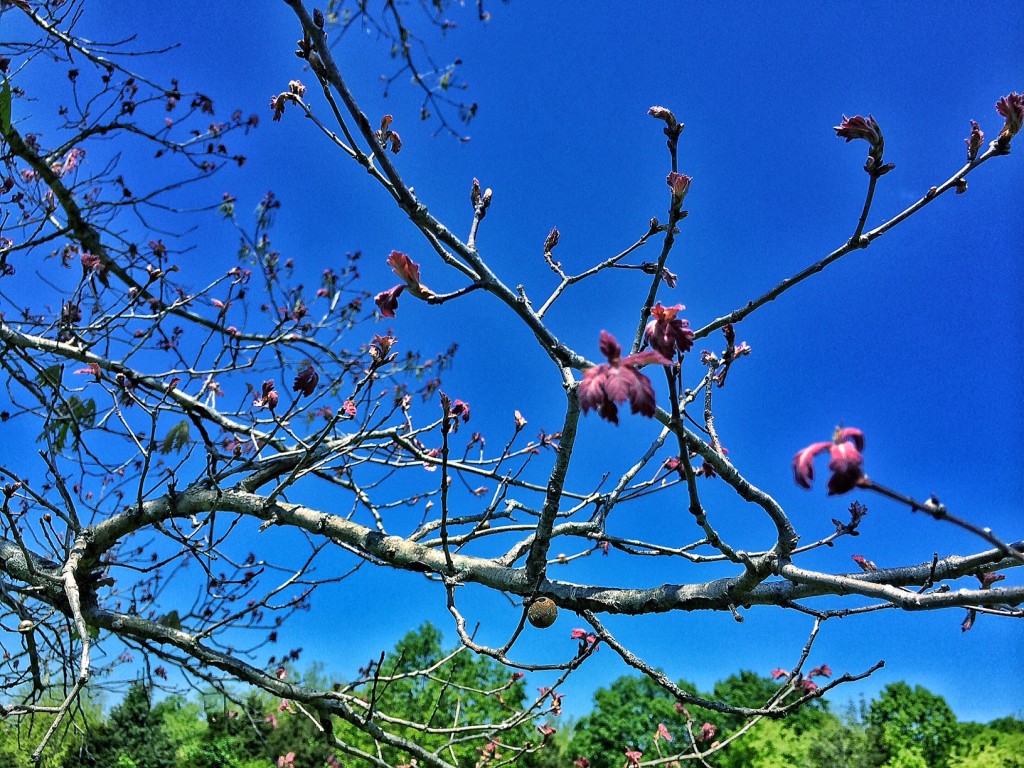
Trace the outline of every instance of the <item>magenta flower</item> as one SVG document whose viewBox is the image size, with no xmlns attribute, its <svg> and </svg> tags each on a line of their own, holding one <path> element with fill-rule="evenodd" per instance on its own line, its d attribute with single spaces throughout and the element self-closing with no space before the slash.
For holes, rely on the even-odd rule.
<svg viewBox="0 0 1024 768">
<path fill-rule="evenodd" d="M 645 329 L 645 338 L 652 348 L 667 358 L 673 358 L 677 350 L 682 353 L 688 352 L 693 347 L 694 333 L 689 328 L 689 322 L 682 318 L 677 317 L 678 313 L 685 309 L 684 305 L 678 304 L 672 307 L 663 307 L 659 301 L 651 310 L 651 319 Z"/>
<path fill-rule="evenodd" d="M 654 737 L 655 741 L 661 738 L 669 742 L 673 741 L 673 738 L 664 723 L 659 723 L 657 731 Z"/>
<path fill-rule="evenodd" d="M 789 676 L 789 671 L 785 669 L 781 668 L 777 668 L 770 671 L 770 676 L 775 680 Z"/>
<path fill-rule="evenodd" d="M 700 741 L 709 741 L 714 738 L 717 732 L 717 727 L 710 723 L 706 722 L 701 726 Z"/>
<path fill-rule="evenodd" d="M 618 425 L 618 405 L 629 400 L 631 412 L 651 417 L 655 414 L 654 390 L 648 378 L 638 371 L 638 367 L 652 363 L 672 365 L 671 361 L 655 350 L 648 350 L 625 358 L 621 358 L 621 348 L 614 337 L 602 330 L 600 337 L 599 347 L 609 363 L 594 366 L 586 371 L 578 389 L 579 401 L 585 414 L 593 408 L 601 417 Z"/>
<path fill-rule="evenodd" d="M 1007 145 L 1012 137 L 1018 133 L 1024 123 L 1024 94 L 1019 94 L 1014 92 L 1000 99 L 996 104 L 997 112 L 1006 120 L 997 140 L 1002 144 Z"/>
<path fill-rule="evenodd" d="M 837 495 L 845 493 L 855 488 L 864 476 L 862 469 L 863 459 L 861 452 L 864 447 L 864 435 L 860 430 L 851 428 L 836 428 L 832 441 L 815 443 L 803 449 L 795 455 L 792 464 L 796 483 L 805 489 L 810 489 L 813 478 L 813 461 L 818 454 L 828 450 L 832 453 L 829 468 L 833 473 L 828 483 L 828 495 Z"/>
<path fill-rule="evenodd" d="M 624 753 L 627 759 L 626 764 L 627 768 L 639 768 L 639 761 L 642 759 L 643 755 L 642 751 L 628 750 Z"/>
</svg>

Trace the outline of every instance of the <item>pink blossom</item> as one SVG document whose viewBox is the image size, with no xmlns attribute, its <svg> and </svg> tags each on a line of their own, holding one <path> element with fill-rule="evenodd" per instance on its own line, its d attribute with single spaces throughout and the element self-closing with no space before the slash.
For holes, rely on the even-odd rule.
<svg viewBox="0 0 1024 768">
<path fill-rule="evenodd" d="M 714 738 L 717 732 L 717 726 L 706 721 L 701 727 L 699 741 L 709 741 Z"/>
<path fill-rule="evenodd" d="M 808 678 L 803 678 L 800 682 L 800 684 L 805 693 L 813 693 L 818 690 L 818 685 L 813 681 Z"/>
<path fill-rule="evenodd" d="M 574 628 L 571 632 L 571 639 L 582 639 L 586 637 L 587 631 L 581 628 Z"/>
<path fill-rule="evenodd" d="M 677 316 L 685 307 L 680 304 L 670 307 L 663 307 L 659 301 L 651 310 L 651 318 L 645 329 L 645 338 L 652 348 L 671 360 L 675 355 L 676 351 L 683 353 L 688 352 L 693 346 L 694 332 L 690 330 L 688 321 Z"/>
<path fill-rule="evenodd" d="M 657 730 L 654 737 L 655 741 L 661 738 L 669 742 L 671 742 L 673 739 L 667 728 L 664 723 L 659 723 Z"/>
<path fill-rule="evenodd" d="M 579 401 L 585 415 L 591 409 L 597 410 L 600 417 L 618 425 L 618 405 L 629 401 L 632 413 L 638 413 L 650 417 L 654 415 L 656 407 L 653 387 L 649 379 L 637 370 L 640 366 L 651 363 L 672 365 L 671 361 L 655 350 L 648 350 L 625 358 L 621 358 L 621 348 L 613 336 L 602 330 L 600 337 L 600 349 L 609 362 L 588 369 L 579 385 Z"/>
<path fill-rule="evenodd" d="M 538 731 L 545 739 L 552 734 L 556 733 L 556 728 L 549 725 L 538 725 L 537 728 Z"/>
<path fill-rule="evenodd" d="M 803 488 L 810 489 L 813 476 L 813 462 L 815 457 L 826 450 L 830 450 L 831 456 L 829 467 L 833 474 L 828 483 L 828 495 L 837 495 L 845 493 L 855 488 L 864 476 L 862 469 L 863 459 L 861 452 L 864 447 L 864 435 L 860 430 L 849 428 L 836 428 L 832 441 L 815 443 L 803 449 L 795 455 L 792 464 L 795 480 Z"/>
<path fill-rule="evenodd" d="M 781 668 L 776 668 L 771 671 L 770 675 L 773 679 L 777 680 L 781 678 L 788 677 L 790 673 L 788 670 Z"/>
<path fill-rule="evenodd" d="M 577 768 L 589 768 L 591 762 L 585 757 L 581 756 L 573 761 L 573 765 Z"/>
<path fill-rule="evenodd" d="M 279 756 L 277 763 L 278 768 L 286 768 L 294 765 L 295 757 L 295 752 L 290 752 L 283 756 Z"/>
<path fill-rule="evenodd" d="M 626 764 L 627 768 L 639 768 L 639 760 L 643 757 L 643 753 L 639 751 L 628 750 L 624 753 L 627 759 Z"/>
</svg>

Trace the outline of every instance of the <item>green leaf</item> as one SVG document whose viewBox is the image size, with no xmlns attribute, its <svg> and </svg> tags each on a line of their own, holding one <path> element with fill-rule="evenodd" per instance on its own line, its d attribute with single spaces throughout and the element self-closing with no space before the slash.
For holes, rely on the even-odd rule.
<svg viewBox="0 0 1024 768">
<path fill-rule="evenodd" d="M 77 444 L 83 430 L 92 428 L 95 424 L 96 408 L 94 399 L 82 400 L 76 396 L 69 397 L 66 404 L 61 402 L 56 408 L 54 417 L 38 440 L 44 440 L 48 430 L 56 451 L 63 451 L 66 445 L 69 431 Z M 45 375 L 49 368 L 40 375 Z"/>
<path fill-rule="evenodd" d="M 54 388 L 58 388 L 61 382 L 62 372 L 62 367 L 59 363 L 43 369 L 36 377 L 36 381 L 39 385 Z"/>
<path fill-rule="evenodd" d="M 161 442 L 159 450 L 161 454 L 168 454 L 172 452 L 178 453 L 190 443 L 190 432 L 188 420 L 182 420 L 173 426 L 168 432 Z"/>
<path fill-rule="evenodd" d="M 0 133 L 6 138 L 11 128 L 12 102 L 12 97 L 11 88 L 8 80 L 4 78 L 2 87 L 0 87 Z"/>
</svg>

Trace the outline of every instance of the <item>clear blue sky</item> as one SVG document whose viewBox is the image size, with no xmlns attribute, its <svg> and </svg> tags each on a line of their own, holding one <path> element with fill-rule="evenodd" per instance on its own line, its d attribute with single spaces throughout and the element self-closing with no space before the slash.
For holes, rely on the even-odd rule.
<svg viewBox="0 0 1024 768">
<path fill-rule="evenodd" d="M 887 158 L 897 169 L 880 181 L 869 227 L 894 214 L 960 167 L 971 118 L 993 139 L 1002 123 L 992 107 L 999 96 L 1024 89 L 1024 5 L 1017 3 L 834 2 L 830 3 L 532 3 L 514 0 L 481 27 L 468 8 L 436 55 L 459 55 L 479 109 L 468 146 L 431 134 L 437 125 L 419 122 L 411 90 L 399 87 L 385 103 L 377 77 L 389 64 L 371 40 L 347 39 L 337 53 L 369 114 L 393 113 L 405 143 L 397 165 L 433 213 L 463 234 L 470 224 L 469 185 L 473 176 L 495 191 L 479 244 L 500 276 L 539 299 L 554 283 L 540 256 L 544 236 L 556 224 L 563 234 L 557 255 L 570 270 L 613 254 L 642 234 L 650 216 L 665 217 L 667 158 L 660 124 L 645 114 L 655 103 L 671 108 L 686 125 L 680 144 L 680 170 L 694 177 L 680 242 L 669 267 L 681 277 L 678 288 L 660 294 L 665 303 L 683 303 L 694 328 L 724 314 L 837 247 L 851 235 L 864 196 L 866 144 L 844 144 L 831 130 L 845 114 L 873 114 L 885 133 Z M 989 163 L 970 177 L 968 194 L 943 198 L 863 251 L 853 254 L 739 325 L 736 334 L 755 350 L 733 372 L 717 406 L 717 424 L 734 464 L 782 503 L 807 539 L 826 534 L 851 500 L 795 488 L 788 465 L 796 449 L 828 437 L 837 422 L 864 429 L 866 470 L 878 481 L 922 498 L 934 492 L 954 511 L 1008 538 L 1022 538 L 1022 365 L 1024 136 L 1012 155 Z M 405 250 L 423 265 L 424 281 L 436 289 L 457 287 L 378 188 L 294 112 L 271 124 L 268 100 L 294 77 L 313 83 L 292 53 L 298 28 L 284 3 L 221 2 L 207 3 L 91 3 L 83 28 L 113 39 L 135 31 L 143 45 L 183 44 L 165 58 L 138 63 L 212 95 L 222 114 L 236 107 L 260 114 L 263 124 L 241 148 L 250 162 L 215 182 L 248 212 L 269 188 L 282 199 L 274 244 L 316 274 L 347 250 L 363 250 L 366 287 L 375 293 L 395 283 L 383 261 L 391 249 Z M 1020 623 L 981 617 L 971 633 L 961 634 L 962 611 L 915 615 L 890 612 L 827 624 L 810 661 L 855 673 L 884 657 L 887 667 L 845 694 L 871 696 L 885 683 L 903 678 L 943 695 L 961 718 L 985 720 L 1024 709 L 1024 632 Z M 391 326 L 404 347 L 438 352 L 457 340 L 461 350 L 444 389 L 474 406 L 472 428 L 501 437 L 518 407 L 534 427 L 559 428 L 561 387 L 555 372 L 500 306 L 475 297 L 436 309 L 405 299 Z M 676 615 L 608 623 L 635 652 L 703 688 L 743 667 L 762 672 L 793 663 L 811 625 L 807 617 L 757 608 L 739 625 L 728 616 Z M 312 615 L 297 617 L 286 643 L 340 671 L 353 670 L 427 617 L 450 632 L 441 592 L 414 575 L 365 570 L 342 588 L 322 591 Z M 808 563 L 840 571 L 853 569 L 849 554 L 862 553 L 882 566 L 923 562 L 933 556 L 984 549 L 965 535 L 876 498 L 861 498 L 871 510 L 858 539 L 847 539 Z M 639 279 L 616 272 L 571 294 L 550 317 L 557 334 L 592 359 L 601 328 L 627 339 L 645 290 Z M 589 416 L 582 425 L 578 481 L 625 460 L 622 446 L 649 438 L 653 426 L 628 417 L 618 429 Z M 649 584 L 699 577 L 655 564 L 621 573 L 625 557 L 614 554 L 553 575 L 571 580 Z M 625 671 L 607 648 L 571 683 L 568 712 L 585 711 L 591 691 Z M 677 525 L 682 497 L 665 497 L 617 522 L 623 533 Z M 233 264 L 234 237 L 213 221 L 203 228 L 194 263 Z M 498 597 L 466 588 L 464 608 L 486 639 L 498 641 L 508 624 L 490 617 Z M 731 496 L 708 492 L 723 529 L 740 537 L 755 513 Z M 547 634 L 528 637 L 523 653 L 565 643 L 577 620 L 567 615 Z M 324 636 L 324 617 L 345 616 L 354 608 L 366 616 L 365 630 Z"/>
</svg>

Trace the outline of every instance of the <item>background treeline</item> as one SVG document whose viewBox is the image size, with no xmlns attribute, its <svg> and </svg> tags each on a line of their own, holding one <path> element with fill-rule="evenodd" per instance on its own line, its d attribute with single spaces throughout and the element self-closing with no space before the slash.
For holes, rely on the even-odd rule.
<svg viewBox="0 0 1024 768">
<path fill-rule="evenodd" d="M 136 683 L 121 701 L 105 709 L 98 704 L 78 710 L 73 723 L 43 757 L 46 768 L 316 768 L 358 765 L 363 761 L 329 748 L 322 734 L 297 704 L 255 693 L 234 697 L 210 693 L 188 699 L 176 696 L 154 701 L 144 683 Z M 887 685 L 876 698 L 836 712 L 823 700 L 780 721 L 762 720 L 727 749 L 708 760 L 720 768 L 1024 768 L 1024 721 L 1010 716 L 985 724 L 959 722 L 943 699 L 921 687 L 900 682 Z M 450 744 L 444 755 L 465 768 L 493 768 L 518 755 L 525 768 L 624 768 L 627 749 L 645 761 L 673 754 L 694 735 L 704 745 L 726 738 L 742 726 L 742 719 L 690 708 L 690 732 L 683 712 L 647 678 L 625 676 L 595 693 L 592 712 L 575 721 L 554 718 L 518 726 L 486 750 L 478 740 L 464 742 L 445 733 L 407 734 L 423 746 L 437 748 Z M 439 730 L 457 721 L 459 709 L 473 708 L 475 722 L 500 722 L 528 700 L 525 681 L 511 678 L 509 671 L 489 660 L 460 654 L 438 673 L 395 680 L 375 692 L 378 709 L 395 718 L 424 721 Z M 424 669 L 443 655 L 440 632 L 428 624 L 406 635 L 387 656 L 381 673 L 393 676 Z M 10 768 L 30 768 L 30 753 L 50 723 L 44 715 L 18 722 L 0 721 L 0 762 Z M 777 689 L 780 683 L 746 670 L 721 681 L 704 694 L 735 705 L 759 706 Z M 350 726 L 336 722 L 334 731 L 349 743 L 396 766 L 410 763 L 405 755 L 377 749 L 370 739 Z M 324 674 L 315 667 L 300 676 L 323 685 Z M 712 737 L 704 723 L 715 726 Z"/>
</svg>

